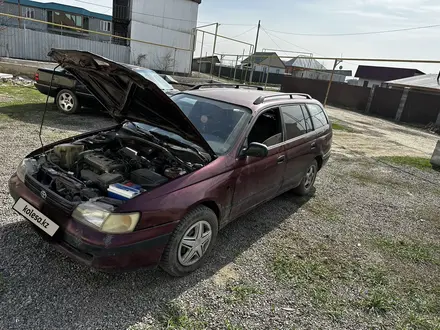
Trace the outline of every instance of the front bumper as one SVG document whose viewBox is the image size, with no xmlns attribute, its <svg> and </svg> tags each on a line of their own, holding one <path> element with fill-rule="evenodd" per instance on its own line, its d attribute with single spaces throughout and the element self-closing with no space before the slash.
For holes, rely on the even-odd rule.
<svg viewBox="0 0 440 330">
<path fill-rule="evenodd" d="M 171 223 L 156 227 L 140 230 L 125 234 L 107 234 L 98 231 L 73 219 L 62 210 L 50 204 L 34 193 L 14 174 L 9 181 L 9 190 L 12 197 L 16 200 L 21 197 L 31 204 L 59 225 L 60 227 L 52 238 L 35 226 L 33 226 L 40 236 L 64 254 L 81 263 L 105 271 L 110 271 L 154 266 L 158 264 L 172 232 L 176 226 L 176 222 Z"/>
</svg>

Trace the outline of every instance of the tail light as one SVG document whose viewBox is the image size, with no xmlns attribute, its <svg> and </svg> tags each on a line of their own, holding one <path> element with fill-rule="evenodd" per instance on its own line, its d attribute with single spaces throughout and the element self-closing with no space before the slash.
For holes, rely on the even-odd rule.
<svg viewBox="0 0 440 330">
<path fill-rule="evenodd" d="M 35 81 L 38 81 L 39 79 L 39 73 L 35 73 L 34 78 Z"/>
</svg>

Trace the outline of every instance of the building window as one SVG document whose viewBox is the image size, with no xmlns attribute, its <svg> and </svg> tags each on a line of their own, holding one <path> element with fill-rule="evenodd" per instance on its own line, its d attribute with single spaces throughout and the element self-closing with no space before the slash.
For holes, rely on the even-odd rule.
<svg viewBox="0 0 440 330">
<path fill-rule="evenodd" d="M 35 19 L 35 12 L 34 8 L 24 7 L 22 9 L 22 16 L 29 18 Z"/>
<path fill-rule="evenodd" d="M 280 73 L 280 69 L 276 69 L 276 73 L 279 74 Z"/>
<path fill-rule="evenodd" d="M 73 27 L 83 28 L 83 17 L 79 15 L 70 14 L 62 12 L 54 11 L 47 11 L 47 21 L 50 22 L 66 26 Z"/>
<path fill-rule="evenodd" d="M 110 32 L 111 32 L 111 22 L 109 21 L 100 21 L 100 27 L 101 31 Z"/>
</svg>

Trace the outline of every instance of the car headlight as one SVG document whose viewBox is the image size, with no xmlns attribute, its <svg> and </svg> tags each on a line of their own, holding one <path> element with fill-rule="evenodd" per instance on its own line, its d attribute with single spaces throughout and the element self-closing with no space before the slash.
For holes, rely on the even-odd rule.
<svg viewBox="0 0 440 330">
<path fill-rule="evenodd" d="M 111 233 L 125 233 L 132 232 L 138 223 L 140 217 L 140 213 L 112 213 L 113 207 L 110 205 L 98 202 L 86 202 L 78 205 L 72 215 L 73 218 L 84 223 L 95 227 L 102 232 Z"/>
<path fill-rule="evenodd" d="M 38 172 L 38 165 L 36 160 L 31 158 L 26 158 L 21 161 L 16 171 L 18 178 L 23 182 L 25 182 L 25 178 L 27 174 L 32 175 Z"/>
</svg>

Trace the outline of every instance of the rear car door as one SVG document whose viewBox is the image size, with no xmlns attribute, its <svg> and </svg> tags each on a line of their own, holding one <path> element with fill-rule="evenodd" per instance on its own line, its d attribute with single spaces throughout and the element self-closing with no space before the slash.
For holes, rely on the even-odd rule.
<svg viewBox="0 0 440 330">
<path fill-rule="evenodd" d="M 312 121 L 316 137 L 315 138 L 316 149 L 315 151 L 317 155 L 321 155 L 324 159 L 328 158 L 330 152 L 332 139 L 332 134 L 329 120 L 327 115 L 322 107 L 317 104 L 309 103 L 305 105 L 310 115 L 311 121 Z"/>
<path fill-rule="evenodd" d="M 268 148 L 268 154 L 265 158 L 246 157 L 238 159 L 239 166 L 238 170 L 239 172 L 236 181 L 231 214 L 232 219 L 244 213 L 259 204 L 273 198 L 278 194 L 281 187 L 285 169 L 285 158 L 283 140 L 283 127 L 279 108 L 272 108 L 264 111 L 259 115 L 253 125 L 246 139 L 245 147 L 252 142 L 257 142 L 265 144 Z"/>
<path fill-rule="evenodd" d="M 306 107 L 301 104 L 291 104 L 281 106 L 282 116 L 286 134 L 285 139 L 286 169 L 284 175 L 281 191 L 286 191 L 299 185 L 304 175 L 306 170 L 312 162 L 316 156 L 316 144 L 315 140 L 316 136 L 313 125 Z"/>
</svg>

